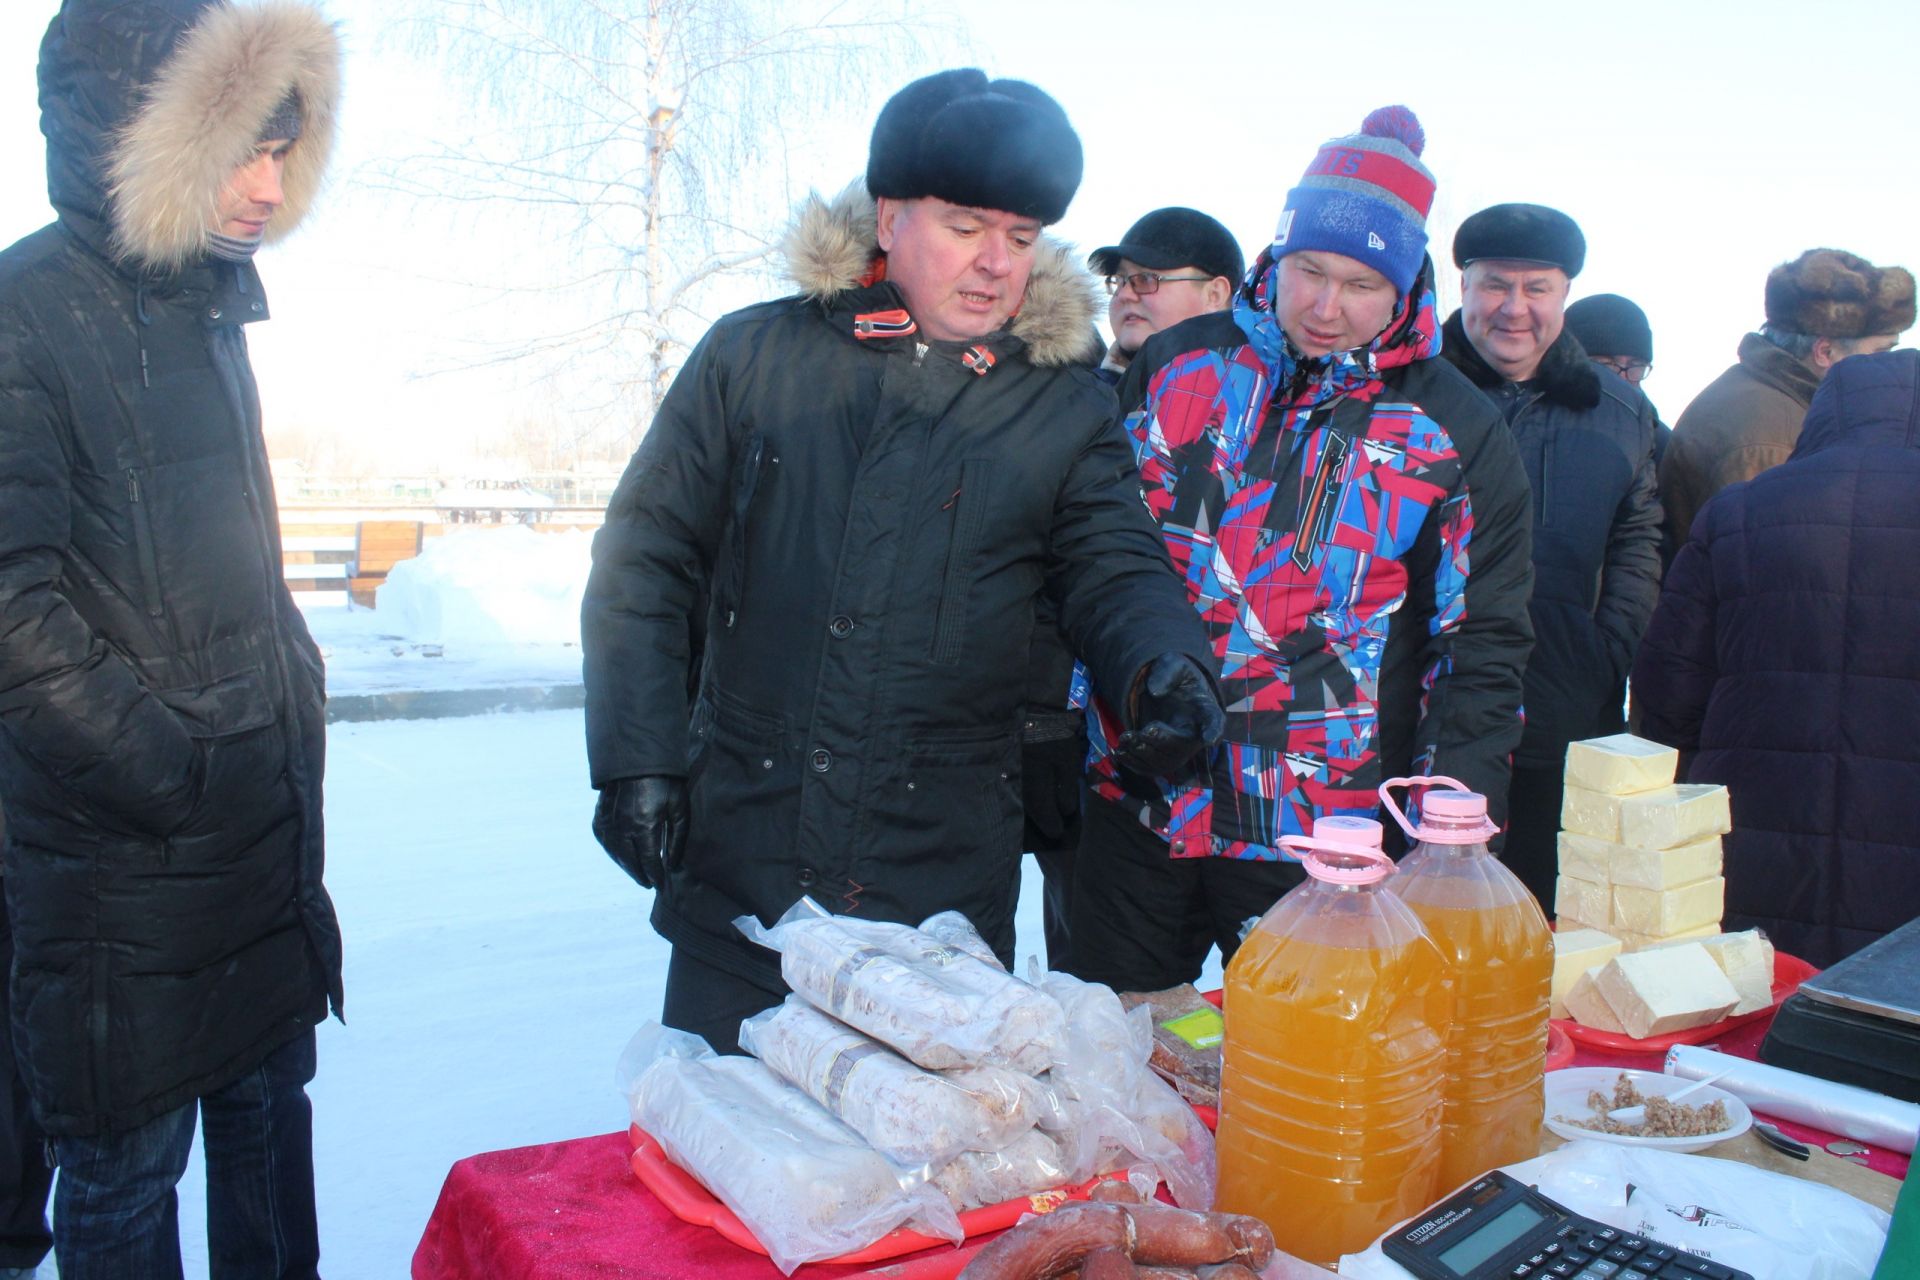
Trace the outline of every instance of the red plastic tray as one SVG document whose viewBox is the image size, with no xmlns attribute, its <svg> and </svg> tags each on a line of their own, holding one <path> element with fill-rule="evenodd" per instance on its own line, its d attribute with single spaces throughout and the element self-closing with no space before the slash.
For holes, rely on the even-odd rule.
<svg viewBox="0 0 1920 1280">
<path fill-rule="evenodd" d="M 709 1227 L 734 1244 L 764 1256 L 768 1252 L 748 1228 L 699 1181 L 673 1163 L 655 1139 L 636 1125 L 630 1125 L 629 1136 L 634 1148 L 629 1164 L 638 1179 L 678 1218 L 693 1225 Z M 969 1239 L 1013 1226 L 1023 1215 L 1049 1213 L 1070 1201 L 1083 1200 L 1098 1182 L 1125 1177 L 1124 1170 L 1095 1177 L 1077 1185 L 1044 1191 L 960 1213 L 959 1222 Z M 899 1227 L 865 1248 L 832 1258 L 816 1260 L 823 1265 L 862 1264 L 881 1262 L 931 1248 L 951 1246 L 951 1241 Z"/>
<path fill-rule="evenodd" d="M 1773 1003 L 1767 1007 L 1698 1027 L 1644 1038 L 1638 1038 L 1588 1027 L 1568 1019 L 1553 1019 L 1553 1025 L 1563 1030 L 1572 1041 L 1591 1047 L 1619 1052 L 1662 1054 L 1674 1045 L 1698 1045 L 1715 1039 L 1736 1028 L 1772 1015 L 1784 1000 L 1798 988 L 1801 982 L 1819 972 L 1816 967 L 1798 958 L 1776 950 L 1774 960 Z"/>
</svg>

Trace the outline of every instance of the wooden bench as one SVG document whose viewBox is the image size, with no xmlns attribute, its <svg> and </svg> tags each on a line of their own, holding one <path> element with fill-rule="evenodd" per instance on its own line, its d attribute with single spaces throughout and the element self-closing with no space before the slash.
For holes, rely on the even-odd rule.
<svg viewBox="0 0 1920 1280">
<path fill-rule="evenodd" d="M 300 607 L 346 607 L 350 601 L 350 583 L 355 575 L 359 539 L 352 525 L 324 526 L 296 526 L 298 533 L 282 532 L 283 576 Z"/>
</svg>

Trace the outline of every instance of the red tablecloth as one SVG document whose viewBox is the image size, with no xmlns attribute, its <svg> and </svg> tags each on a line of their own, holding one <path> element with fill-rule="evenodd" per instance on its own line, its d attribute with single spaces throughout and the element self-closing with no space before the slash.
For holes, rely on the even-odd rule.
<svg viewBox="0 0 1920 1280">
<path fill-rule="evenodd" d="M 629 1140 L 623 1132 L 468 1157 L 453 1165 L 413 1260 L 413 1280 L 580 1280 L 625 1277 L 666 1280 L 702 1275 L 724 1280 L 780 1280 L 780 1274 L 765 1257 L 730 1244 L 709 1229 L 681 1223 L 639 1184 L 628 1168 Z M 809 1266 L 796 1271 L 794 1280 L 825 1280 L 860 1275 L 886 1276 L 891 1280 L 936 1280 L 956 1274 L 966 1257 L 945 1248 L 878 1268 Z M 1598 1051 L 1579 1045 L 1575 1065 L 1660 1069 L 1660 1056 Z M 1762 1020 L 1731 1032 L 1717 1044 L 1721 1051 L 1753 1059 L 1768 1022 Z M 1868 1166 L 1897 1178 L 1907 1175 L 1908 1157 L 1875 1149 Z M 1820 1145 L 1835 1136 L 1788 1122 L 1778 1124 L 1789 1135 Z"/>
</svg>

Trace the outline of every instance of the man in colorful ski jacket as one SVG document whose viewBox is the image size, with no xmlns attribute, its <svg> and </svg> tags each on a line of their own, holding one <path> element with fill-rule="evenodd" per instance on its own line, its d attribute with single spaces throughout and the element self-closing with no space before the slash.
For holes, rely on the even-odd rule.
<svg viewBox="0 0 1920 1280">
<path fill-rule="evenodd" d="M 1376 816 L 1378 784 L 1395 774 L 1449 774 L 1503 807 L 1509 754 L 1520 736 L 1520 679 L 1532 639 L 1525 608 L 1531 583 L 1528 489 L 1512 439 L 1490 404 L 1442 360 L 1424 225 L 1435 182 L 1418 158 L 1425 139 L 1411 111 L 1388 107 L 1369 116 L 1360 134 L 1326 143 L 1288 199 L 1277 230 L 1227 313 L 1198 317 L 1151 338 L 1131 367 L 1120 396 L 1151 508 L 1211 639 L 1228 720 L 1224 740 L 1199 775 L 1171 787 L 1136 775 L 1111 753 L 1118 726 L 1103 705 L 1091 728 L 1093 767 L 1073 907 L 1074 971 L 1125 990 L 1156 990 L 1195 979 L 1213 944 L 1230 958 L 1242 927 L 1301 878 L 1281 843 L 1326 815 Z"/>
</svg>

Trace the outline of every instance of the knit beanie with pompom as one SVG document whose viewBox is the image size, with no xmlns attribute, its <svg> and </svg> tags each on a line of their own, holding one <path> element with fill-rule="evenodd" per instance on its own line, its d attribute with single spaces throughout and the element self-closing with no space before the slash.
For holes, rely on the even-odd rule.
<svg viewBox="0 0 1920 1280">
<path fill-rule="evenodd" d="M 1331 140 L 1321 147 L 1299 183 L 1289 193 L 1272 242 L 1273 259 L 1304 250 L 1335 252 L 1380 271 L 1402 295 L 1409 290 L 1420 269 L 1427 247 L 1426 221 L 1435 195 L 1435 177 L 1418 159 L 1425 145 L 1424 132 L 1413 112 L 1405 106 L 1387 106 L 1369 113 L 1357 134 Z"/>
</svg>

